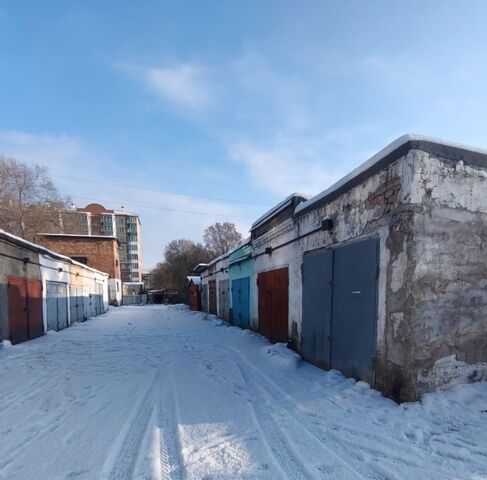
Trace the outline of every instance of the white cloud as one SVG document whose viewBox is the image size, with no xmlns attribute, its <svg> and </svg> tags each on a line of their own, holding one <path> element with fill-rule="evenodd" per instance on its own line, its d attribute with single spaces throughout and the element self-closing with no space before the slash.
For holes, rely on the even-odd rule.
<svg viewBox="0 0 487 480">
<path fill-rule="evenodd" d="M 210 95 L 204 79 L 204 75 L 201 68 L 190 64 L 182 64 L 171 68 L 157 68 L 151 67 L 144 69 L 147 84 L 155 93 L 178 105 L 194 109 L 199 109 L 204 108 L 210 104 Z"/>
<path fill-rule="evenodd" d="M 235 143 L 228 148 L 230 156 L 245 167 L 252 183 L 273 193 L 282 196 L 295 192 L 311 195 L 318 193 L 338 179 L 340 175 L 336 168 L 332 170 L 325 158 L 320 158 L 320 154 L 309 139 L 301 139 L 293 141 L 279 141 L 271 145 L 264 146 L 243 142 Z"/>
<path fill-rule="evenodd" d="M 205 109 L 211 105 L 212 101 L 212 94 L 206 70 L 202 66 L 189 63 L 180 63 L 169 67 L 139 66 L 132 64 L 115 64 L 120 68 L 125 71 L 130 73 L 140 80 L 143 85 L 152 93 L 175 106 L 190 111 L 200 111 Z"/>
</svg>

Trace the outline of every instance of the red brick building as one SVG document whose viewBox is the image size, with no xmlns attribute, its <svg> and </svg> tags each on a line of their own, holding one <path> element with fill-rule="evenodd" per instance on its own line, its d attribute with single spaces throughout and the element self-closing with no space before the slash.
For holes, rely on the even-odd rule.
<svg viewBox="0 0 487 480">
<path fill-rule="evenodd" d="M 140 219 L 138 215 L 122 211 L 107 209 L 102 205 L 96 203 L 92 203 L 84 207 L 62 212 L 61 217 L 62 233 L 66 234 L 117 237 L 120 242 L 120 257 L 121 277 L 123 282 L 140 282 L 142 278 L 143 265 L 142 260 L 141 227 Z"/>
<path fill-rule="evenodd" d="M 109 295 L 110 301 L 116 301 L 120 303 L 122 294 L 121 281 L 120 254 L 120 244 L 117 238 L 112 236 L 98 235 L 53 234 L 47 233 L 37 234 L 37 242 L 44 247 L 71 258 L 88 266 L 109 274 Z"/>
</svg>

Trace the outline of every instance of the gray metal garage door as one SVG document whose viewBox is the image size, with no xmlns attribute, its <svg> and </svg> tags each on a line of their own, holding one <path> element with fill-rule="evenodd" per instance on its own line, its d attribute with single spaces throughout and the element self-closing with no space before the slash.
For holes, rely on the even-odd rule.
<svg viewBox="0 0 487 480">
<path fill-rule="evenodd" d="M 84 314 L 86 319 L 91 318 L 89 317 L 93 316 L 92 312 L 91 303 L 91 295 L 86 291 L 83 296 L 84 310 Z"/>
<path fill-rule="evenodd" d="M 336 368 L 349 377 L 360 379 L 372 384 L 374 380 L 374 365 L 375 357 L 377 276 L 378 256 L 378 239 L 371 238 L 335 249 L 334 270 L 333 311 L 331 361 L 332 368 Z"/>
<path fill-rule="evenodd" d="M 96 283 L 96 287 L 95 302 L 95 314 L 98 315 L 102 314 L 104 312 L 103 303 L 103 285 L 99 283 Z"/>
<path fill-rule="evenodd" d="M 377 272 L 379 256 L 378 238 L 370 238 L 342 246 L 332 250 L 324 250 L 305 255 L 303 262 L 303 318 L 301 340 L 301 349 L 304 358 L 325 369 L 334 368 L 349 376 L 374 384 L 374 372 L 377 302 Z"/>
<path fill-rule="evenodd" d="M 229 279 L 220 280 L 218 286 L 219 308 L 219 317 L 224 319 L 228 321 L 229 319 L 229 311 L 230 307 L 229 305 L 230 301 L 229 286 Z"/>
<path fill-rule="evenodd" d="M 84 321 L 85 319 L 84 309 L 83 288 L 79 286 L 70 286 L 70 319 L 71 323 L 80 322 Z"/>
<path fill-rule="evenodd" d="M 65 283 L 48 281 L 46 284 L 47 289 L 46 293 L 47 313 L 47 322 L 48 330 L 60 330 L 68 326 L 68 313 L 67 290 L 67 284 Z"/>
<path fill-rule="evenodd" d="M 208 312 L 208 285 L 206 284 L 205 283 L 202 287 L 201 299 L 202 303 L 202 309 L 204 312 Z"/>
<path fill-rule="evenodd" d="M 303 303 L 302 350 L 303 357 L 312 363 L 325 369 L 330 369 L 330 357 L 332 290 L 333 268 L 333 250 L 325 250 L 305 255 L 303 262 Z"/>
</svg>

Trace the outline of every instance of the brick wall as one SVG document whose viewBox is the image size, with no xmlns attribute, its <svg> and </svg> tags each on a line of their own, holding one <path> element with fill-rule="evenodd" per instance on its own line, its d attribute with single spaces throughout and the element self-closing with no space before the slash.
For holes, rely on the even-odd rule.
<svg viewBox="0 0 487 480">
<path fill-rule="evenodd" d="M 117 240 L 113 238 L 84 237 L 70 236 L 39 235 L 36 242 L 44 246 L 49 249 L 66 256 L 71 257 L 86 257 L 88 266 L 109 274 L 110 278 L 121 279 L 119 256 L 119 244 Z"/>
<path fill-rule="evenodd" d="M 398 202 L 398 197 L 401 186 L 401 180 L 397 175 L 382 184 L 376 191 L 369 194 L 367 201 L 368 205 L 372 207 L 379 205 L 386 206 L 386 209 L 394 205 Z"/>
</svg>

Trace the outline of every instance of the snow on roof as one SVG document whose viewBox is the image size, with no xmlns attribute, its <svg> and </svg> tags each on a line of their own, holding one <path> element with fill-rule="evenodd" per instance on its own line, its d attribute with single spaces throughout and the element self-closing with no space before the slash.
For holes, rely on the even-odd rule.
<svg viewBox="0 0 487 480">
<path fill-rule="evenodd" d="M 371 175 L 383 168 L 384 168 L 383 162 L 396 151 L 400 151 L 411 144 L 411 148 L 425 148 L 429 145 L 433 145 L 440 148 L 436 150 L 447 156 L 452 154 L 452 150 L 468 152 L 483 156 L 487 156 L 487 150 L 425 136 L 413 134 L 405 134 L 392 142 L 359 166 L 347 175 L 319 194 L 304 202 L 298 205 L 295 210 L 295 215 L 301 214 L 321 204 L 325 203 L 327 199 L 331 200 L 343 192 L 359 183 L 368 171 Z M 391 159 L 391 163 L 398 158 Z"/>
<path fill-rule="evenodd" d="M 273 217 L 290 205 L 295 198 L 301 198 L 307 201 L 310 197 L 304 194 L 297 193 L 293 193 L 287 197 L 282 201 L 273 207 L 256 220 L 251 226 L 251 230 L 253 230 L 260 226 L 271 218 Z"/>
<path fill-rule="evenodd" d="M 76 261 L 71 258 L 58 253 L 48 249 L 38 244 L 33 243 L 0 229 L 0 239 L 2 237 L 8 241 L 10 240 L 11 242 L 22 246 L 28 249 L 33 250 L 56 259 L 62 260 L 85 269 L 108 277 L 108 273 L 106 273 L 88 266 L 80 262 Z"/>
<path fill-rule="evenodd" d="M 225 253 L 215 258 L 208 263 L 208 267 L 209 266 L 213 265 L 222 260 L 223 260 L 229 256 L 229 252 L 225 252 Z"/>
<path fill-rule="evenodd" d="M 185 278 L 189 281 L 187 282 L 191 281 L 196 285 L 200 285 L 201 283 L 201 278 L 198 276 L 188 276 Z"/>
<path fill-rule="evenodd" d="M 250 244 L 251 240 L 251 237 L 249 236 L 242 240 L 234 247 L 227 252 L 229 256 L 239 249 L 248 244 Z"/>
<path fill-rule="evenodd" d="M 200 263 L 193 268 L 193 272 L 196 273 L 200 273 L 204 271 L 208 268 L 208 264 L 204 263 Z"/>
</svg>

